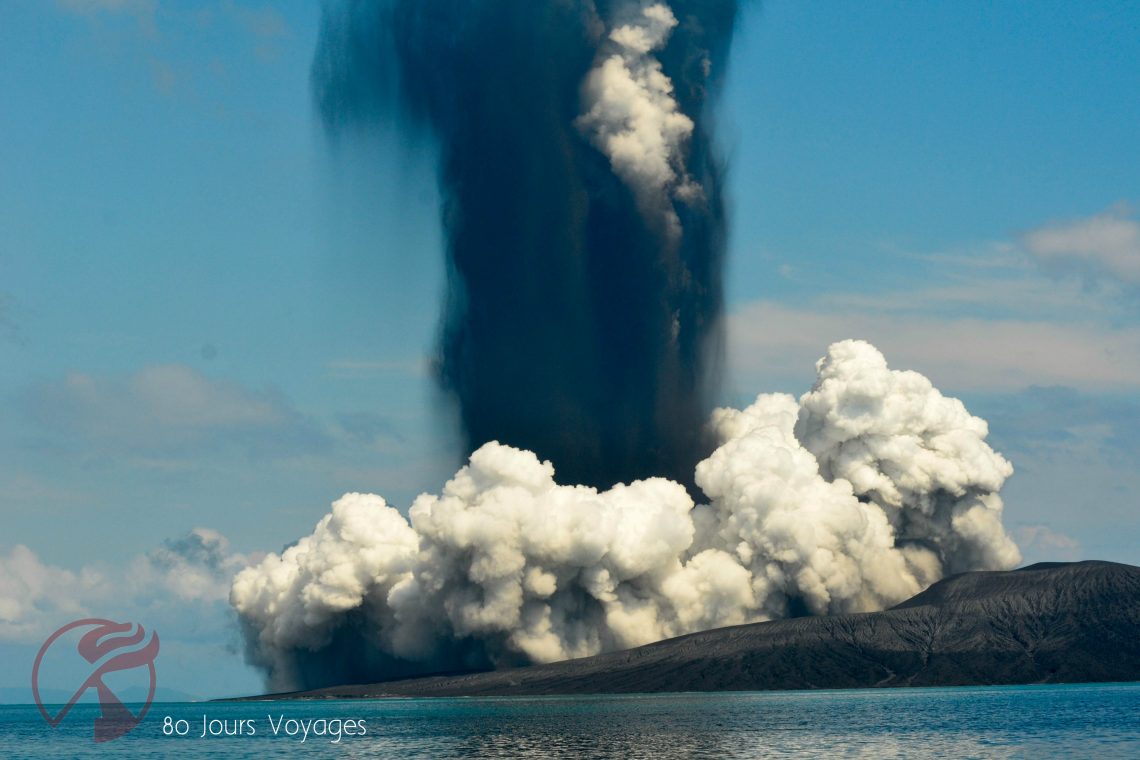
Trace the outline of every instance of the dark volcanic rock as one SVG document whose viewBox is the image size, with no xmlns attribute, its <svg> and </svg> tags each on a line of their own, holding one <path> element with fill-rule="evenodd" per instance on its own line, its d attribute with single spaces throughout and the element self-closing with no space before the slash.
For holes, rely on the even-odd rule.
<svg viewBox="0 0 1140 760">
<path fill-rule="evenodd" d="M 1140 680 L 1140 567 L 1092 561 L 1077 563 L 1044 563 L 1009 572 L 971 572 L 948 578 L 894 608 L 883 612 L 792 619 L 724 628 L 688 635 L 625 651 L 563 662 L 493 672 L 328 688 L 291 697 L 341 697 L 572 694 L 671 691 L 755 690 L 1113 681 Z"/>
</svg>

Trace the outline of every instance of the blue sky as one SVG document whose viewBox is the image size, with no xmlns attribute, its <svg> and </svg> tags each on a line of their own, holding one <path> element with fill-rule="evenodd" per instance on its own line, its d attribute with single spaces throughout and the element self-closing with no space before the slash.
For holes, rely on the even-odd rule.
<svg viewBox="0 0 1140 760">
<path fill-rule="evenodd" d="M 419 491 L 437 489 L 457 464 L 455 436 L 440 416 L 426 366 L 435 335 L 442 267 L 430 147 L 387 134 L 348 155 L 329 152 L 311 107 L 307 78 L 320 11 L 315 3 L 169 2 L 162 0 L 8 0 L 0 4 L 0 470 L 0 615 L 0 686 L 23 686 L 26 655 L 51 624 L 77 610 L 155 619 L 165 627 L 166 686 L 206 695 L 254 690 L 258 680 L 241 666 L 223 602 L 225 574 L 244 557 L 276 549 L 305 534 L 344 491 L 377 491 L 403 509 Z M 1007 522 L 1028 560 L 1098 558 L 1140 563 L 1137 509 L 1140 405 L 1140 98 L 1140 9 L 1134 3 L 836 3 L 772 1 L 745 14 L 719 122 L 730 165 L 729 366 L 723 401 L 742 404 L 762 390 L 807 391 L 814 361 L 832 340 L 860 336 L 878 344 L 894 367 L 917 369 L 991 423 L 991 441 L 1018 469 L 1005 491 Z"/>
</svg>

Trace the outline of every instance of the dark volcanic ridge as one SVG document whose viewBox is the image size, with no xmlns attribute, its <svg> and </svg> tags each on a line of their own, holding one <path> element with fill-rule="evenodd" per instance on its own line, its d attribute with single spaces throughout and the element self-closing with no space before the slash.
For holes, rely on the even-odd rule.
<svg viewBox="0 0 1140 760">
<path fill-rule="evenodd" d="M 971 572 L 948 577 L 902 604 L 882 612 L 789 619 L 704 631 L 616 653 L 523 668 L 336 687 L 265 697 L 259 699 L 493 696 L 757 690 L 1053 683 L 1140 680 L 1140 567 L 1097 561 L 1073 563 L 1043 563 L 1008 572 Z"/>
</svg>

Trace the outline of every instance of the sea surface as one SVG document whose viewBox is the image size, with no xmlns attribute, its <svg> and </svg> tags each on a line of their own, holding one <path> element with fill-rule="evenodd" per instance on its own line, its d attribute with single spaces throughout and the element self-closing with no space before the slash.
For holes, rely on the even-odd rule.
<svg viewBox="0 0 1140 760">
<path fill-rule="evenodd" d="M 93 721 L 101 709 L 96 705 L 77 705 L 56 729 L 50 728 L 34 705 L 0 705 L 0 758 L 217 758 L 330 757 L 353 758 L 749 758 L 753 757 L 868 758 L 1140 758 L 1140 683 L 1116 684 L 700 694 L 696 693 L 581 697 L 342 700 L 282 702 L 156 703 L 132 733 L 102 745 L 92 742 Z M 222 736 L 201 736 L 214 720 Z M 226 730 L 240 730 L 242 735 L 224 736 Z"/>
</svg>

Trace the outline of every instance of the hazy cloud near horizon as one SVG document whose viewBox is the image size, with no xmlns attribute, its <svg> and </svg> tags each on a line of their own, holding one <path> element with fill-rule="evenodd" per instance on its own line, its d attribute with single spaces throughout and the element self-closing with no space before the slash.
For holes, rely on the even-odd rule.
<svg viewBox="0 0 1140 760">
<path fill-rule="evenodd" d="M 1123 202 L 1097 215 L 1050 224 L 1025 233 L 1022 238 L 1025 249 L 1048 271 L 1079 274 L 1088 283 L 1111 287 L 1121 285 L 1132 287 L 1140 286 L 1140 223 Z"/>
<path fill-rule="evenodd" d="M 870 340 L 901 362 L 932 376 L 938 383 L 959 392 L 1014 392 L 1035 386 L 1064 386 L 1093 393 L 1140 390 L 1140 323 L 1131 294 L 1140 277 L 1140 223 L 1127 215 L 1127 205 L 1119 203 L 1103 213 L 1063 223 L 1042 225 L 1022 235 L 1019 241 L 996 240 L 941 254 L 883 253 L 886 258 L 924 262 L 916 274 L 888 279 L 878 288 L 831 289 L 801 300 L 766 298 L 738 304 L 729 315 L 728 358 L 735 391 L 788 383 L 780 368 L 801 366 L 820 346 L 846 337 Z M 814 276 L 785 263 L 777 268 L 783 278 L 805 280 Z"/>
<path fill-rule="evenodd" d="M 167 540 L 161 545 L 120 565 L 91 564 L 76 568 L 61 567 L 43 561 L 35 550 L 22 544 L 0 549 L 0 641 L 35 644 L 57 627 L 79 617 L 116 615 L 128 620 L 166 621 L 174 638 L 196 627 L 194 621 L 204 615 L 225 613 L 230 579 L 234 573 L 259 556 L 231 553 L 228 540 L 216 530 L 197 527 L 182 536 Z"/>
<path fill-rule="evenodd" d="M 209 528 L 195 528 L 140 555 L 121 558 L 116 564 L 92 563 L 76 567 L 63 567 L 44 560 L 36 550 L 23 544 L 0 547 L 0 689 L 16 694 L 16 701 L 27 702 L 28 671 L 40 645 L 51 632 L 73 620 L 90 617 L 137 623 L 160 636 L 161 648 L 157 665 L 160 688 L 188 691 L 207 698 L 255 692 L 259 685 L 242 663 L 236 627 L 226 600 L 232 575 L 245 565 L 260 559 L 260 554 L 233 553 L 225 536 Z M 70 672 L 73 684 L 86 676 L 81 659 L 53 677 Z M 204 671 L 215 674 L 208 682 L 201 677 Z M 47 687 L 71 684 L 50 682 Z"/>
<path fill-rule="evenodd" d="M 295 409 L 280 392 L 270 387 L 254 390 L 231 380 L 210 377 L 188 366 L 172 364 L 147 366 L 127 376 L 73 372 L 59 380 L 41 382 L 28 389 L 23 398 L 26 414 L 47 432 L 71 435 L 70 442 L 85 441 L 95 455 L 129 454 L 150 456 L 178 456 L 234 450 L 254 459 L 315 451 L 329 446 L 328 434 L 315 421 Z"/>
<path fill-rule="evenodd" d="M 1081 551 L 1080 543 L 1069 535 L 1059 532 L 1044 524 L 1022 524 L 1014 527 L 1013 534 L 1026 557 L 1026 565 L 1039 561 L 1074 561 L 1080 559 Z"/>
<path fill-rule="evenodd" d="M 729 317 L 729 363 L 738 386 L 755 386 L 751 378 L 770 377 L 779 384 L 779 368 L 809 365 L 817 346 L 849 336 L 872 341 L 905 365 L 914 367 L 955 391 L 1015 391 L 1034 385 L 1067 385 L 1092 390 L 1119 390 L 1140 388 L 1140 327 L 1117 327 L 1095 324 L 1059 324 L 1022 320 L 987 320 L 978 318 L 918 316 L 905 319 L 868 310 L 797 307 L 773 301 L 758 301 L 737 310 Z M 760 328 L 780 324 L 780 330 Z"/>
</svg>

